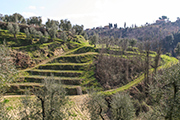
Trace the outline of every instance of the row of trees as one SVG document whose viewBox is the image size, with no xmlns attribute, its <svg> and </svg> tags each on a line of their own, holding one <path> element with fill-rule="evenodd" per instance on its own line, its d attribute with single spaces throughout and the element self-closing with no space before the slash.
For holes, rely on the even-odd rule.
<svg viewBox="0 0 180 120">
<path fill-rule="evenodd" d="M 24 29 L 24 33 L 25 33 L 27 38 L 39 38 L 40 43 L 48 42 L 47 41 L 49 36 L 52 38 L 50 39 L 56 38 L 58 32 L 58 28 L 56 22 L 56 21 L 51 20 L 51 22 L 46 23 L 48 27 L 47 26 L 47 31 L 44 32 L 44 34 L 40 31 L 38 31 L 32 26 L 28 28 L 28 27 Z M 68 30 L 72 29 L 74 31 L 71 31 L 75 34 L 82 35 L 80 34 L 85 35 L 83 30 L 83 26 L 76 25 L 72 28 L 71 26 L 70 28 L 71 24 L 69 24 L 71 22 L 69 21 L 66 23 L 61 23 L 60 25 L 63 30 Z M 16 23 L 8 23 L 7 29 L 8 29 L 11 34 L 13 34 L 15 39 L 17 39 L 16 35 L 19 33 L 20 29 L 19 25 Z M 66 31 L 61 31 L 60 34 L 60 39 L 64 39 L 62 40 L 67 41 L 67 38 Z M 68 27 L 64 25 L 68 25 L 68 23 L 70 26 Z M 64 21 L 66 21 L 65 19 Z"/>
<path fill-rule="evenodd" d="M 47 42 L 49 37 L 49 35 L 51 39 L 56 38 L 58 35 L 59 37 L 59 38 L 65 41 L 67 41 L 68 37 L 67 39 L 67 31 L 71 32 L 72 35 L 83 35 L 87 40 L 87 36 L 84 30 L 83 31 L 83 26 L 75 25 L 74 24 L 73 28 L 70 22 L 70 21 L 65 20 L 61 20 L 61 21 L 60 25 L 59 25 L 57 21 L 52 20 L 48 20 L 48 22 L 46 24 L 46 29 L 43 34 L 41 31 L 37 31 L 35 27 L 33 26 L 27 27 L 24 29 L 24 33 L 25 33 L 27 38 L 34 38 L 34 39 L 38 38 L 41 44 L 42 43 Z M 16 35 L 20 32 L 20 28 L 18 24 L 19 23 L 8 23 L 7 28 L 11 34 L 13 34 L 15 40 L 17 39 Z M 58 24 L 59 26 L 63 31 L 58 32 Z"/>
<path fill-rule="evenodd" d="M 106 45 L 107 49 L 109 46 L 118 46 L 122 48 L 124 52 L 128 47 L 128 46 L 135 47 L 135 46 L 137 42 L 137 40 L 135 39 L 127 39 L 129 38 L 120 39 L 116 38 L 116 40 L 113 36 L 109 37 L 100 37 L 98 34 L 94 33 L 92 34 L 94 35 L 90 35 L 89 39 L 88 37 L 90 44 L 91 44 L 95 46 L 96 48 L 96 45 L 101 44 L 102 44 Z"/>
<path fill-rule="evenodd" d="M 75 25 L 73 26 L 70 21 L 66 19 L 64 20 L 56 21 L 58 20 L 50 20 L 49 17 L 47 21 L 44 26 L 42 23 L 42 19 L 39 15 L 38 17 L 36 16 L 31 17 L 26 19 L 20 14 L 19 13 L 15 13 L 12 15 L 4 15 L 6 16 L 1 15 L 0 18 L 3 22 L 9 22 L 18 23 L 22 24 L 21 23 L 29 25 L 41 26 L 41 27 L 43 26 L 47 28 L 51 28 L 52 26 L 56 26 L 58 30 L 66 31 L 70 31 L 71 30 L 75 32 L 76 34 L 81 35 L 83 31 L 84 27 L 83 25 Z"/>
</svg>

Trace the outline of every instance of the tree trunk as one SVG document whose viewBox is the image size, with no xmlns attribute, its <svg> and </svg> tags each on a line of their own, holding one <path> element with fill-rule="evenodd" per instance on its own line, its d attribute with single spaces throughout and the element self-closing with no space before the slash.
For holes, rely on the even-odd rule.
<svg viewBox="0 0 180 120">
<path fill-rule="evenodd" d="M 16 34 L 14 34 L 14 38 L 17 39 Z"/>
<path fill-rule="evenodd" d="M 43 120 L 45 120 L 45 110 L 44 101 L 45 100 L 41 99 L 41 104 L 42 110 Z"/>
<path fill-rule="evenodd" d="M 170 112 L 167 117 L 168 118 L 170 119 L 168 120 L 173 120 L 173 115 L 172 117 L 173 113 L 174 106 L 175 104 L 176 94 L 178 91 L 175 81 L 173 84 L 174 95 L 173 96 L 173 103 L 171 105 Z"/>
</svg>

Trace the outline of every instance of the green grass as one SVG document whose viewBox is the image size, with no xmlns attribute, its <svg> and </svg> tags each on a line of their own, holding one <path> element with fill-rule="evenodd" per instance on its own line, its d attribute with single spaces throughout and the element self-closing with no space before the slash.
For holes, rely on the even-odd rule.
<svg viewBox="0 0 180 120">
<path fill-rule="evenodd" d="M 88 65 L 92 63 L 92 61 L 91 61 L 87 63 L 58 63 L 44 64 L 40 66 L 62 66 L 66 65 L 77 66 L 81 66 Z"/>
<path fill-rule="evenodd" d="M 54 80 L 67 80 L 65 79 L 70 80 L 82 80 L 82 78 L 76 77 L 53 77 Z M 28 76 L 20 76 L 20 78 L 33 78 L 36 79 L 34 78 L 41 79 L 50 78 L 52 77 L 44 76 L 34 75 L 30 75 Z M 17 84 L 18 84 L 18 83 L 17 82 Z"/>
<path fill-rule="evenodd" d="M 99 54 L 95 52 L 86 52 L 88 53 L 73 54 L 62 56 L 59 57 L 49 62 L 50 63 L 85 63 L 91 61 L 92 61 L 95 56 L 95 55 Z"/>
<path fill-rule="evenodd" d="M 83 73 L 83 71 L 77 71 L 73 70 L 75 71 L 71 70 L 44 70 L 34 69 L 30 71 L 42 72 L 46 72 L 59 73 Z"/>
</svg>

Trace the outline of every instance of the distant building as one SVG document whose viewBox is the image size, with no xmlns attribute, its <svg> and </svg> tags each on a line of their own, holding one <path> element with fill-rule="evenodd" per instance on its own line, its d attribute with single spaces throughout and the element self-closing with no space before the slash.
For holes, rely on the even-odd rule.
<svg viewBox="0 0 180 120">
<path fill-rule="evenodd" d="M 96 29 L 100 29 L 100 27 L 96 27 Z"/>
<path fill-rule="evenodd" d="M 165 20 L 163 19 L 158 19 L 160 20 L 156 20 L 156 23 L 165 23 Z"/>
<path fill-rule="evenodd" d="M 109 29 L 109 25 L 105 25 L 107 26 L 104 26 L 104 29 Z"/>
<path fill-rule="evenodd" d="M 88 28 L 84 31 L 88 31 L 92 29 Z"/>
</svg>

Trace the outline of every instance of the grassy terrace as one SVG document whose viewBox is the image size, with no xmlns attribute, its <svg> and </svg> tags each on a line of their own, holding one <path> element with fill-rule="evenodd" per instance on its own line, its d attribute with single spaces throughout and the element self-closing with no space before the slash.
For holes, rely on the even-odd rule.
<svg viewBox="0 0 180 120">
<path fill-rule="evenodd" d="M 55 81 L 60 81 L 69 88 L 69 87 L 74 89 L 77 88 L 77 85 L 82 86 L 90 84 L 96 87 L 98 83 L 93 81 L 97 80 L 93 77 L 91 78 L 94 74 L 93 70 L 89 73 L 90 79 L 82 76 L 88 66 L 93 63 L 92 60 L 98 54 L 97 52 L 101 48 L 95 48 L 90 45 L 82 36 L 75 36 L 71 41 L 65 42 L 58 38 L 53 40 L 53 42 L 46 43 L 40 44 L 36 41 L 30 44 L 28 43 L 30 39 L 26 39 L 26 35 L 20 32 L 17 36 L 17 42 L 14 41 L 13 36 L 6 30 L 0 30 L 0 39 L 6 39 L 8 46 L 14 47 L 13 49 L 27 52 L 33 59 L 41 59 L 42 61 L 40 64 L 32 68 L 25 69 L 20 71 L 27 73 L 23 76 L 20 76 L 20 80 L 24 80 L 23 83 L 14 83 L 9 85 L 21 89 L 18 91 L 23 91 L 22 89 L 26 87 L 41 86 L 40 82 L 45 78 L 50 76 L 52 73 Z M 134 57 L 138 55 L 143 58 L 145 54 L 139 52 L 137 48 L 127 48 L 129 49 L 124 56 L 119 54 L 123 53 L 118 51 L 122 48 L 113 48 L 109 48 L 104 54 L 108 56 L 110 52 L 112 56 L 121 57 L 128 59 Z M 103 91 L 103 94 L 110 95 L 120 91 L 123 91 L 128 89 L 144 80 L 144 74 L 141 74 L 138 78 L 119 88 L 106 91 Z M 169 57 L 165 55 L 161 55 L 162 63 L 161 61 L 161 66 L 158 67 L 158 70 L 170 67 L 173 64 L 177 64 L 178 60 L 172 57 Z M 55 56 L 48 57 L 36 58 L 33 56 L 39 51 L 43 50 L 51 55 L 51 53 L 56 49 L 63 49 L 63 53 L 59 55 Z M 150 56 L 152 58 L 154 58 L 156 54 L 155 52 L 151 51 Z M 150 69 L 151 74 L 155 69 Z M 76 85 L 73 88 L 72 85 Z"/>
<path fill-rule="evenodd" d="M 44 70 L 34 69 L 30 71 L 42 72 L 46 72 L 45 73 L 47 72 L 58 73 L 82 73 L 84 71 L 78 71 L 64 70 Z"/>
<path fill-rule="evenodd" d="M 66 77 L 76 77 L 80 76 L 83 72 L 84 71 L 78 71 L 66 70 L 68 71 L 62 70 L 63 71 L 57 70 L 47 70 L 33 69 L 35 70 L 27 71 L 29 75 L 35 75 L 48 76 L 55 75 L 53 76 Z"/>
<path fill-rule="evenodd" d="M 55 70 L 82 70 L 87 66 L 93 62 L 91 61 L 92 62 L 84 63 L 56 63 L 48 64 L 44 64 L 40 66 L 36 67 L 36 69 L 40 69 Z"/>
<path fill-rule="evenodd" d="M 82 75 L 84 68 L 88 66 L 90 64 L 92 64 L 92 59 L 97 53 L 93 51 L 88 52 L 90 51 L 87 50 L 94 48 L 85 43 L 83 44 L 77 43 L 78 48 L 74 48 L 65 52 L 58 56 L 54 56 L 45 60 L 38 65 L 32 68 L 24 69 L 26 70 L 21 70 L 22 74 L 19 78 L 19 83 L 14 83 L 10 84 L 11 87 L 9 88 L 11 92 L 7 93 L 10 94 L 14 93 L 19 94 L 23 94 L 25 90 L 25 88 L 29 88 L 31 89 L 35 87 L 40 87 L 42 86 L 41 81 L 45 79 L 46 78 L 51 78 L 49 77 L 51 74 L 55 76 L 54 77 L 55 82 L 61 81 L 61 82 L 67 91 L 68 96 L 69 95 L 75 95 L 79 94 L 77 90 L 77 89 L 81 88 L 81 83 L 84 79 L 80 77 L 78 77 Z M 40 46 L 36 45 L 34 46 L 38 46 L 40 48 L 50 46 L 59 42 L 59 43 L 62 41 L 56 40 L 52 43 L 46 43 Z M 29 49 L 33 46 L 31 45 L 27 46 L 16 47 L 13 49 Z M 64 61 L 63 63 L 58 61 L 59 62 L 52 62 L 59 59 L 63 59 Z M 75 42 L 69 42 L 76 45 Z M 84 88 L 81 89 L 84 90 Z M 85 51 L 82 50 L 84 49 Z"/>
<path fill-rule="evenodd" d="M 35 87 L 40 87 L 44 86 L 40 83 L 34 83 L 29 82 L 25 83 L 13 83 L 8 85 L 12 86 L 8 89 L 7 94 L 8 95 L 18 94 L 20 95 L 24 94 L 25 90 L 26 92 L 26 87 L 27 89 L 31 89 Z M 77 85 L 63 85 L 63 86 L 67 92 L 66 94 L 69 95 L 76 95 L 80 93 L 77 93 L 77 89 L 81 88 L 81 86 Z M 84 92 L 86 91 L 81 91 Z"/>
<path fill-rule="evenodd" d="M 69 63 L 67 62 L 76 63 L 85 63 L 91 61 L 92 61 L 93 57 L 99 53 L 93 52 L 86 52 L 88 53 L 73 54 L 62 56 L 59 57 L 47 63 Z"/>
</svg>

